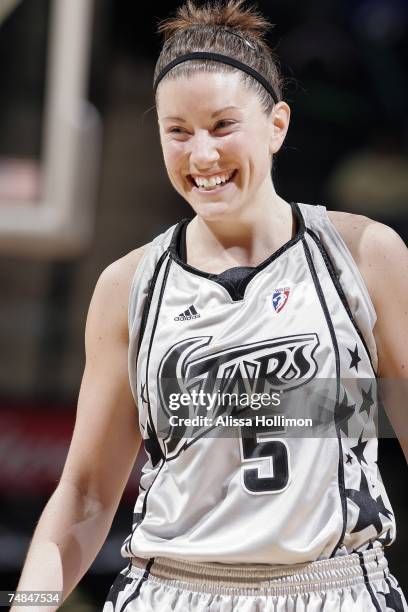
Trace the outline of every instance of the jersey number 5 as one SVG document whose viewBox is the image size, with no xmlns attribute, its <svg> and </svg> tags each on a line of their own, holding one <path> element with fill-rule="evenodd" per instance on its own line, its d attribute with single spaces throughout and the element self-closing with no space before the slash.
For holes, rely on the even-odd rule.
<svg viewBox="0 0 408 612">
<path fill-rule="evenodd" d="M 276 433 L 283 430 L 279 428 L 265 430 L 265 427 L 241 427 L 241 457 L 242 461 L 241 474 L 243 489 L 252 494 L 260 494 L 279 493 L 286 489 L 290 481 L 290 469 L 289 450 L 285 441 L 276 439 L 272 432 Z"/>
</svg>

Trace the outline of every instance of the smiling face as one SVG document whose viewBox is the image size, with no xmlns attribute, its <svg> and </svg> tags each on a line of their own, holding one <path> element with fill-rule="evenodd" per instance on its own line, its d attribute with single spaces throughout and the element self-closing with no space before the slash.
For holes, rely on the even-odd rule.
<svg viewBox="0 0 408 612">
<path fill-rule="evenodd" d="M 161 141 L 164 159 L 169 178 L 176 191 L 189 203 L 197 214 L 209 221 L 216 221 L 231 215 L 241 214 L 274 193 L 271 177 L 271 156 L 278 151 L 285 137 L 289 121 L 289 109 L 284 102 L 277 103 L 269 117 L 263 111 L 256 93 L 245 87 L 238 72 L 230 73 L 198 73 L 191 76 L 165 80 L 158 86 L 157 105 Z"/>
</svg>

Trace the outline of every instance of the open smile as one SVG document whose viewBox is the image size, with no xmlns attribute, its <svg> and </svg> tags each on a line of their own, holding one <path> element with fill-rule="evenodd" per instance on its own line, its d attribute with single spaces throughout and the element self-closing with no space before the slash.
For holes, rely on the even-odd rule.
<svg viewBox="0 0 408 612">
<path fill-rule="evenodd" d="M 236 176 L 238 171 L 236 170 L 221 173 L 207 177 L 199 175 L 188 175 L 188 179 L 194 191 L 201 193 L 218 193 L 226 189 Z"/>
</svg>

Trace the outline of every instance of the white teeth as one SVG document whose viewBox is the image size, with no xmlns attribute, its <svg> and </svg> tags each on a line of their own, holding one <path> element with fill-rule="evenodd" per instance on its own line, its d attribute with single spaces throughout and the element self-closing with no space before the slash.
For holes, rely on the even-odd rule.
<svg viewBox="0 0 408 612">
<path fill-rule="evenodd" d="M 229 173 L 210 177 L 209 178 L 200 176 L 192 176 L 195 182 L 198 187 L 211 188 L 215 187 L 217 185 L 227 182 L 231 177 L 233 172 Z"/>
</svg>

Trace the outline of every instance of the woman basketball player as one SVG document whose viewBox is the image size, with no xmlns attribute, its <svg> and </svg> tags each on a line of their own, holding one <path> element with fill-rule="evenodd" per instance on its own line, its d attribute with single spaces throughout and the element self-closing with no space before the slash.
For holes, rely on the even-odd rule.
<svg viewBox="0 0 408 612">
<path fill-rule="evenodd" d="M 408 252 L 399 237 L 389 228 L 363 217 L 328 211 L 322 206 L 289 204 L 276 194 L 271 177 L 271 162 L 285 139 L 291 113 L 282 96 L 278 70 L 262 34 L 269 24 L 252 9 L 244 9 L 240 0 L 198 8 L 190 1 L 160 27 L 166 39 L 156 67 L 154 84 L 164 161 L 172 184 L 196 214 L 105 269 L 98 282 L 90 306 L 86 329 L 86 364 L 73 438 L 61 481 L 41 516 L 18 588 L 63 589 L 65 598 L 88 569 L 106 537 L 143 437 L 147 453 L 131 531 L 120 551 L 128 562 L 111 587 L 103 612 L 356 611 L 407 610 L 403 594 L 388 569 L 383 547 L 395 539 L 394 517 L 376 465 L 377 440 L 371 435 L 374 413 L 372 384 L 376 377 L 401 378 L 407 377 Z M 220 380 L 228 391 L 244 383 L 253 389 L 283 390 L 285 397 L 318 379 L 335 381 L 334 436 L 293 437 L 283 428 L 232 427 L 235 435 L 218 434 L 206 422 L 189 428 L 178 421 L 165 429 L 176 412 L 169 403 L 188 392 L 190 415 L 202 416 L 202 405 L 193 402 L 193 383 L 196 397 L 212 398 Z M 137 424 L 134 399 L 140 412 Z"/>
</svg>

